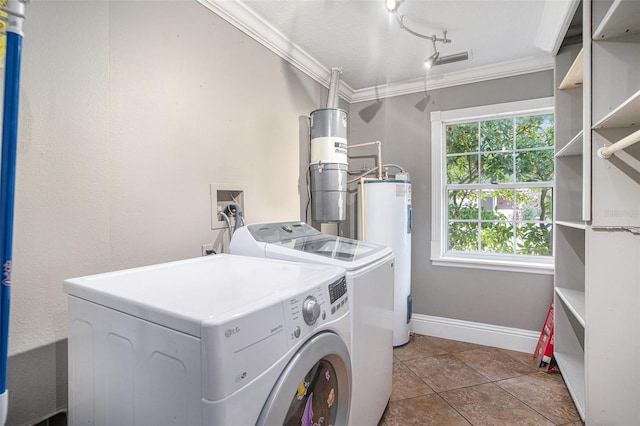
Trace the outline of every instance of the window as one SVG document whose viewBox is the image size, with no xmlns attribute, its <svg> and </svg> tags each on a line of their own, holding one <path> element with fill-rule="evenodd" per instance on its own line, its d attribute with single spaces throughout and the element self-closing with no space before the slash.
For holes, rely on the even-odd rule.
<svg viewBox="0 0 640 426">
<path fill-rule="evenodd" d="M 550 273 L 553 269 L 553 229 L 554 129 L 553 98 L 539 99 L 458 110 L 433 112 L 431 116 L 432 126 L 432 195 L 433 217 L 431 258 L 434 264 L 456 266 Z"/>
</svg>

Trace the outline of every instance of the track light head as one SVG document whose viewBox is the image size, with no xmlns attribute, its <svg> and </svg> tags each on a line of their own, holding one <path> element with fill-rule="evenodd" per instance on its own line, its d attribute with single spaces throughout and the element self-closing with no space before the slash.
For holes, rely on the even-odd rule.
<svg viewBox="0 0 640 426">
<path fill-rule="evenodd" d="M 436 46 L 436 36 L 434 35 L 432 39 L 434 53 L 430 56 L 426 58 L 424 63 L 426 68 L 428 69 L 435 65 L 435 63 L 439 56 L 439 53 Z M 445 36 L 446 38 L 446 34 L 445 32 Z"/>
<path fill-rule="evenodd" d="M 424 63 L 426 68 L 428 69 L 432 67 L 436 64 L 436 61 L 439 57 L 439 53 L 437 50 L 436 52 L 432 54 L 432 55 L 425 59 Z"/>
<path fill-rule="evenodd" d="M 448 55 L 445 55 L 440 57 L 435 61 L 434 65 L 440 65 L 461 61 L 468 60 L 469 58 L 469 53 L 466 51 L 462 52 L 460 52 Z"/>
<path fill-rule="evenodd" d="M 391 12 L 395 12 L 404 0 L 385 0 L 385 4 L 388 11 Z"/>
<path fill-rule="evenodd" d="M 428 69 L 434 66 L 447 64 L 450 63 L 467 60 L 469 59 L 469 53 L 465 51 L 447 55 L 440 56 L 438 51 L 425 60 L 425 67 Z"/>
</svg>

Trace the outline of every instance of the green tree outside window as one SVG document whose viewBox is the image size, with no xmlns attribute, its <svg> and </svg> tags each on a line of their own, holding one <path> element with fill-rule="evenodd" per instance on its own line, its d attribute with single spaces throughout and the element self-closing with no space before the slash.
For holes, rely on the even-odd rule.
<svg viewBox="0 0 640 426">
<path fill-rule="evenodd" d="M 554 118 L 552 113 L 446 125 L 446 176 L 448 200 L 448 214 L 447 247 L 449 251 L 505 255 L 552 256 L 552 188 L 554 176 Z"/>
</svg>

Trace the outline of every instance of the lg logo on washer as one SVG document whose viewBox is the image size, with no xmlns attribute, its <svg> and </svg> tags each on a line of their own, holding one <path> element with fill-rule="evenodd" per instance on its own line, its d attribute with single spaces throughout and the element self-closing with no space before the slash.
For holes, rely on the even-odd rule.
<svg viewBox="0 0 640 426">
<path fill-rule="evenodd" d="M 240 331 L 240 327 L 238 326 L 231 328 L 225 330 L 225 337 L 229 338 L 230 337 L 233 335 L 238 334 Z"/>
</svg>

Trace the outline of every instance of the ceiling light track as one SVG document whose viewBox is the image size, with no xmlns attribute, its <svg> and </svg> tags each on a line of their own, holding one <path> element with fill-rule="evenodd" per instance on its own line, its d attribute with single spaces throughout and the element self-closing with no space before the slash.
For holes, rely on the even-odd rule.
<svg viewBox="0 0 640 426">
<path fill-rule="evenodd" d="M 447 31 L 443 29 L 443 38 L 438 38 L 435 34 L 429 36 L 418 32 L 406 26 L 404 22 L 404 15 L 396 13 L 397 20 L 401 29 L 402 29 L 413 35 L 421 38 L 430 40 L 434 43 L 437 41 L 441 42 L 445 44 L 447 43 L 451 43 L 451 40 L 447 38 Z"/>
<path fill-rule="evenodd" d="M 431 35 L 423 34 L 408 27 L 404 22 L 405 16 L 397 11 L 404 0 L 385 0 L 385 4 L 388 11 L 396 14 L 396 18 L 401 29 L 417 37 L 432 41 L 434 53 L 424 60 L 425 67 L 428 68 L 437 65 L 460 61 L 467 60 L 469 56 L 468 52 L 461 52 L 450 55 L 441 56 L 436 46 L 436 42 L 441 42 L 444 44 L 451 43 L 451 40 L 447 38 L 447 31 L 443 29 L 443 37 L 439 38 L 435 34 Z"/>
</svg>

